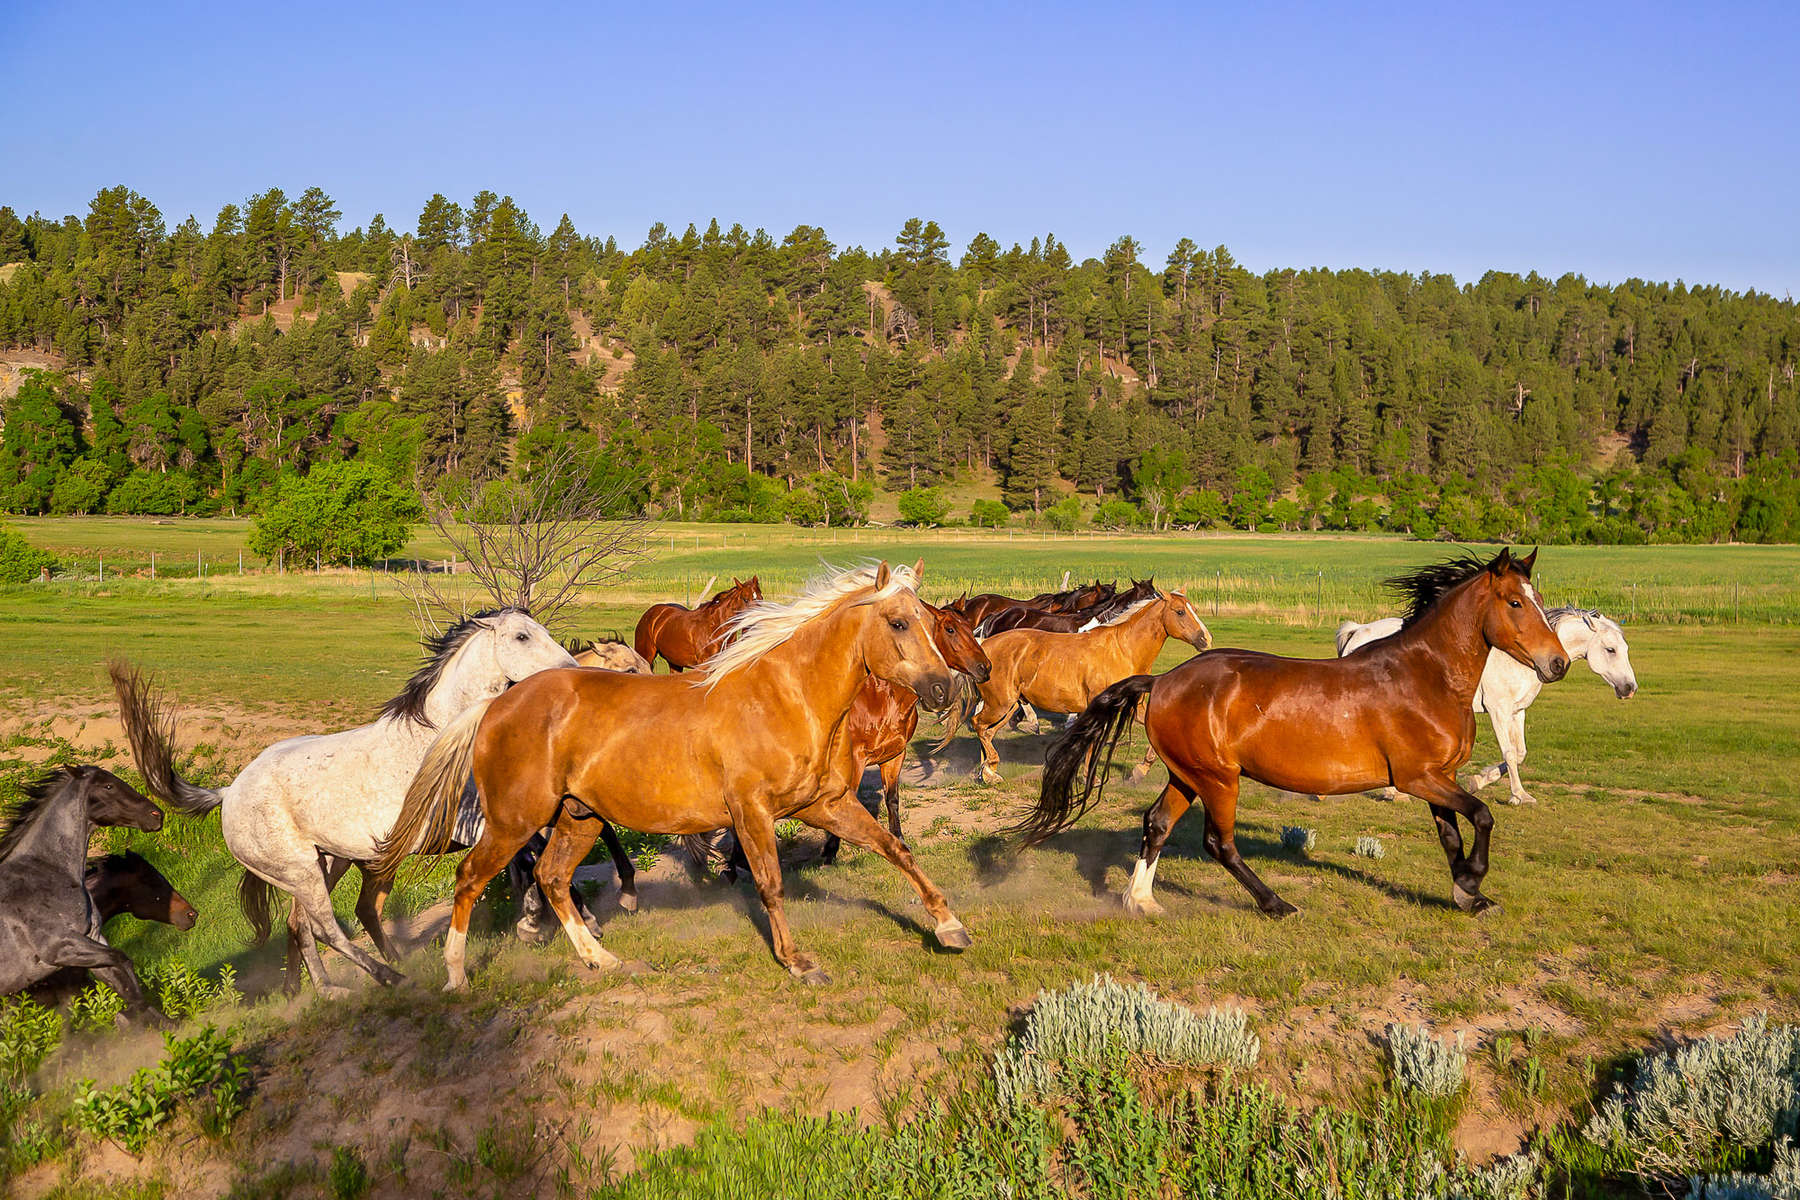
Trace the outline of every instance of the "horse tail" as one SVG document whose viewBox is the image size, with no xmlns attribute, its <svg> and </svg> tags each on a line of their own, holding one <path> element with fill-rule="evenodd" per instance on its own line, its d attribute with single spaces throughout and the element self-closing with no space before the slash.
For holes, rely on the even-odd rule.
<svg viewBox="0 0 1800 1200">
<path fill-rule="evenodd" d="M 969 715 L 974 706 L 972 691 L 965 677 L 957 673 L 954 680 L 952 700 L 945 717 L 945 728 L 941 740 L 932 747 L 930 752 L 934 755 L 944 751 Z"/>
<path fill-rule="evenodd" d="M 271 903 L 275 890 L 272 885 L 249 870 L 245 870 L 237 888 L 240 906 L 251 927 L 254 945 L 261 946 L 268 940 L 272 927 Z"/>
<path fill-rule="evenodd" d="M 175 768 L 172 746 L 175 730 L 174 716 L 164 710 L 163 694 L 154 690 L 142 670 L 115 657 L 107 666 L 121 710 L 121 718 L 136 764 L 150 793 L 178 812 L 189 815 L 201 815 L 218 807 L 224 799 L 224 791 L 198 786 L 180 777 Z"/>
<path fill-rule="evenodd" d="M 429 748 L 408 789 L 401 811 L 388 835 L 379 841 L 374 856 L 364 868 L 382 878 L 395 877 L 404 859 L 416 853 L 442 854 L 451 848 L 458 803 L 471 770 L 475 740 L 481 721 L 492 702 L 491 698 L 470 706 L 445 726 Z"/>
<path fill-rule="evenodd" d="M 656 654 L 655 622 L 654 618 L 659 606 L 652 606 L 639 620 L 634 633 L 633 647 L 638 655 L 653 668 Z"/>
<path fill-rule="evenodd" d="M 1048 749 L 1039 800 L 1034 808 L 1007 833 L 1021 835 L 1027 844 L 1038 844 L 1081 818 L 1102 794 L 1115 747 L 1135 716 L 1140 701 L 1152 690 L 1155 675 L 1133 675 L 1106 688 Z M 1076 794 L 1077 775 L 1082 776 L 1078 798 Z"/>
<path fill-rule="evenodd" d="M 703 874 L 708 873 L 711 869 L 716 856 L 709 835 L 705 834 L 681 835 L 680 840 L 683 850 L 688 856 L 694 867 Z"/>
</svg>

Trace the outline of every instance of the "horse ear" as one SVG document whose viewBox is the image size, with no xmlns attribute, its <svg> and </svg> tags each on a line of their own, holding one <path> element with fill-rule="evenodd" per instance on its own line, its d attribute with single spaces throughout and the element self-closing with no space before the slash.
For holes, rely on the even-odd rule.
<svg viewBox="0 0 1800 1200">
<path fill-rule="evenodd" d="M 879 563 L 874 588 L 883 589 L 890 583 L 891 573 L 888 563 L 884 560 Z"/>
<path fill-rule="evenodd" d="M 1522 559 L 1516 560 L 1516 565 L 1523 573 L 1527 578 L 1531 575 L 1534 564 L 1538 554 L 1538 548 L 1534 548 L 1534 550 L 1527 556 Z"/>
<path fill-rule="evenodd" d="M 1505 574 L 1512 566 L 1512 559 L 1509 547 L 1504 547 L 1490 563 L 1487 569 L 1496 576 Z"/>
<path fill-rule="evenodd" d="M 922 583 L 924 567 L 924 561 L 922 557 L 916 561 L 913 570 L 915 581 L 915 587 Z"/>
</svg>

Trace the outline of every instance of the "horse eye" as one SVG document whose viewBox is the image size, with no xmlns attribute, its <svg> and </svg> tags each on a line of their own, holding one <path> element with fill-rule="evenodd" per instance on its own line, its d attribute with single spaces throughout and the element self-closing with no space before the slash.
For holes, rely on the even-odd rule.
<svg viewBox="0 0 1800 1200">
<path fill-rule="evenodd" d="M 520 642 L 525 642 L 529 641 L 529 633 L 521 632 L 516 635 L 516 640 Z"/>
<path fill-rule="evenodd" d="M 891 628 L 898 632 L 902 632 L 906 630 L 908 626 L 906 620 L 902 619 L 891 619 L 890 624 Z"/>
<path fill-rule="evenodd" d="M 1509 605 L 1514 608 L 1518 608 L 1522 607 L 1521 603 L 1518 599 L 1509 600 Z"/>
</svg>

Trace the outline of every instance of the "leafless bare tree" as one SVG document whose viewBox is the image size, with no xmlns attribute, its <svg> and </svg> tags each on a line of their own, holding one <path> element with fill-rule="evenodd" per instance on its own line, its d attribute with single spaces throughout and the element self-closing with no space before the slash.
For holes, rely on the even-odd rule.
<svg viewBox="0 0 1800 1200">
<path fill-rule="evenodd" d="M 626 577 L 651 551 L 654 519 L 637 515 L 620 516 L 633 485 L 628 477 L 595 482 L 582 454 L 565 444 L 541 460 L 520 466 L 520 477 L 480 484 L 449 480 L 423 497 L 427 520 L 452 548 L 457 571 L 468 570 L 493 605 L 521 607 L 546 626 L 586 589 L 614 583 Z M 461 615 L 464 606 L 431 574 L 414 574 L 401 584 L 424 629 Z"/>
</svg>

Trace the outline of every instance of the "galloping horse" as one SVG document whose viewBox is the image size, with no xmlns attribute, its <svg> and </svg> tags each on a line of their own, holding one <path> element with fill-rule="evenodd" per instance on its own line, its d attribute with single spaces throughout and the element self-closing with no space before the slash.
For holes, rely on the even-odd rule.
<svg viewBox="0 0 1800 1200">
<path fill-rule="evenodd" d="M 1117 590 L 1112 586 L 1096 582 L 1065 591 L 1044 593 L 1028 599 L 1019 599 L 991 593 L 962 598 L 948 606 L 961 613 L 978 629 L 998 614 L 1015 609 L 1023 609 L 1045 612 L 1061 612 L 1090 607 L 1111 598 Z"/>
<path fill-rule="evenodd" d="M 727 627 L 734 640 L 707 662 L 700 678 L 565 670 L 545 672 L 466 712 L 445 729 L 426 757 L 375 863 L 391 872 L 408 853 L 447 848 L 463 783 L 472 770 L 486 823 L 481 839 L 460 864 L 445 954 L 449 989 L 466 987 L 465 944 L 471 910 L 484 885 L 537 829 L 554 825 L 535 872 L 582 962 L 597 970 L 619 965 L 576 917 L 568 898 L 568 880 L 596 837 L 597 818 L 646 832 L 689 835 L 731 827 L 744 847 L 768 916 L 774 955 L 791 973 L 814 983 L 827 978 L 811 956 L 797 949 L 784 917 L 775 821 L 789 816 L 876 850 L 908 876 L 936 921 L 936 939 L 949 949 L 970 946 L 970 936 L 905 846 L 867 812 L 855 795 L 855 750 L 841 728 L 865 679 L 872 675 L 908 687 L 935 705 L 947 701 L 953 675 L 930 638 L 930 615 L 916 595 L 913 571 L 880 566 L 830 574 L 789 604 L 762 602 L 746 610 Z"/>
<path fill-rule="evenodd" d="M 143 921 L 164 923 L 184 932 L 193 928 L 199 913 L 156 867 L 134 851 L 106 856 L 87 865 L 83 882 L 94 909 L 94 923 L 89 936 L 103 929 L 116 916 L 126 914 Z M 87 969 L 64 966 L 32 987 L 29 994 L 42 1005 L 51 1006 L 81 991 L 88 981 Z"/>
<path fill-rule="evenodd" d="M 721 648 L 726 625 L 741 612 L 763 598 L 759 579 L 753 575 L 748 581 L 733 580 L 733 585 L 692 609 L 673 602 L 654 604 L 640 618 L 634 634 L 634 649 L 643 659 L 653 665 L 659 653 L 676 673 L 697 666 Z"/>
<path fill-rule="evenodd" d="M 197 816 L 223 806 L 222 829 L 227 848 L 246 869 L 238 894 L 259 942 L 268 936 L 272 888 L 287 892 L 295 899 L 290 918 L 290 963 L 297 951 L 320 992 L 342 991 L 328 984 L 315 942 L 322 941 L 383 984 L 398 983 L 401 974 L 356 947 L 334 913 L 330 893 L 351 864 L 367 864 L 400 810 L 405 791 L 439 730 L 466 709 L 547 667 L 570 667 L 574 660 L 539 623 L 517 607 L 474 613 L 427 643 L 427 661 L 372 723 L 332 734 L 291 738 L 265 749 L 224 789 L 195 786 L 175 773 L 171 745 L 175 728 L 140 673 L 116 661 L 110 670 L 134 758 L 152 793 L 179 812 Z M 382 957 L 392 960 L 394 953 L 381 924 L 381 909 L 393 879 L 364 867 L 364 885 L 355 910 Z M 299 979 L 290 973 L 286 986 L 297 989 Z"/>
<path fill-rule="evenodd" d="M 85 968 L 120 995 L 132 1016 L 149 1007 L 130 959 L 103 939 L 99 912 L 85 884 L 88 845 L 95 825 L 120 826 L 153 832 L 162 828 L 164 816 L 155 804 L 116 776 L 96 766 L 57 768 L 25 788 L 26 799 L 0 840 L 0 996 L 38 984 L 63 968 Z"/>
<path fill-rule="evenodd" d="M 1389 581 L 1409 601 L 1402 631 L 1343 658 L 1311 661 L 1230 648 L 1204 653 L 1160 676 L 1137 675 L 1108 687 L 1048 752 L 1040 800 L 1015 831 L 1038 843 L 1077 820 L 1103 790 L 1112 749 L 1147 695 L 1146 726 L 1152 748 L 1168 766 L 1170 781 L 1145 817 L 1142 848 L 1124 904 L 1133 913 L 1160 913 L 1151 892 L 1157 861 L 1171 830 L 1197 797 L 1204 807 L 1206 851 L 1250 892 L 1263 912 L 1278 917 L 1297 911 L 1254 875 L 1235 846 L 1235 814 L 1241 775 L 1296 793 L 1339 794 L 1393 784 L 1430 804 L 1452 876 L 1454 902 L 1475 914 L 1495 906 L 1481 891 L 1493 818 L 1485 804 L 1458 784 L 1454 772 L 1469 757 L 1475 730 L 1471 704 L 1491 647 L 1504 652 L 1548 682 L 1562 678 L 1569 663 L 1528 580 L 1537 552 L 1518 560 L 1504 549 L 1489 563 L 1466 557 L 1427 567 Z M 1474 848 L 1466 856 L 1455 815 L 1467 817 L 1474 829 Z"/>
<path fill-rule="evenodd" d="M 981 744 L 981 779 L 988 784 L 1001 782 L 992 734 L 1020 701 L 1056 712 L 1080 712 L 1118 679 L 1148 671 L 1168 638 L 1174 637 L 1204 651 L 1210 644 L 1210 634 L 1182 591 L 1158 592 L 1112 624 L 1077 633 L 1059 633 L 1020 628 L 995 635 L 982 643 L 993 668 L 987 681 L 979 685 L 980 707 L 970 722 Z M 966 697 L 952 714 L 939 750 L 949 743 L 969 707 Z"/>
<path fill-rule="evenodd" d="M 1058 612 L 1022 608 L 1009 610 L 994 615 L 979 630 L 984 638 L 1013 629 L 1027 628 L 1055 632 L 1077 632 L 1108 623 L 1135 605 L 1157 595 L 1153 580 L 1134 581 L 1129 589 L 1087 607 Z"/>
<path fill-rule="evenodd" d="M 1524 732 L 1524 714 L 1540 693 L 1544 684 L 1535 672 L 1497 650 L 1491 650 L 1473 701 L 1474 711 L 1488 715 L 1504 760 L 1478 773 L 1468 785 L 1475 793 L 1506 775 L 1510 778 L 1509 804 L 1537 803 L 1521 783 L 1519 769 L 1527 753 Z M 1617 622 L 1596 611 L 1571 606 L 1546 609 L 1546 617 L 1572 662 L 1585 660 L 1594 673 L 1610 684 L 1619 700 L 1630 699 L 1638 689 L 1624 632 Z M 1399 618 L 1385 618 L 1366 624 L 1346 621 L 1337 632 L 1337 647 L 1340 658 L 1369 643 L 1397 632 L 1402 624 Z M 1398 798 L 1392 788 L 1388 788 L 1388 799 Z"/>
</svg>

